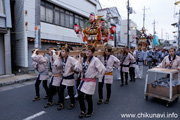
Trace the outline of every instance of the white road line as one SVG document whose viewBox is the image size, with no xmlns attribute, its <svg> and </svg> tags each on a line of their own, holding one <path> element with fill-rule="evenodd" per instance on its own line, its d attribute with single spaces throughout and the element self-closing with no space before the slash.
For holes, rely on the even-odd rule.
<svg viewBox="0 0 180 120">
<path fill-rule="evenodd" d="M 31 120 L 35 118 L 44 114 L 45 113 L 47 113 L 45 111 L 41 111 L 41 112 L 35 114 L 24 119 L 22 120 Z"/>
</svg>

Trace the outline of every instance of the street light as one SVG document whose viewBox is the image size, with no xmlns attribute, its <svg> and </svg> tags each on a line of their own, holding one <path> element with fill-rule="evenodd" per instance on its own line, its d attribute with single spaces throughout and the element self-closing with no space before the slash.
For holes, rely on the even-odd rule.
<svg viewBox="0 0 180 120">
<path fill-rule="evenodd" d="M 137 28 L 135 27 L 131 27 L 131 29 L 135 30 Z"/>
</svg>

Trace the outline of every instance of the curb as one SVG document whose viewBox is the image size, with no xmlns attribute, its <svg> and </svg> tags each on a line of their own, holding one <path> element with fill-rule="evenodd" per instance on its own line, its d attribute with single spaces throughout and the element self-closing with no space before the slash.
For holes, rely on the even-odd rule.
<svg viewBox="0 0 180 120">
<path fill-rule="evenodd" d="M 28 81 L 32 81 L 38 78 L 36 77 L 32 77 L 28 78 L 17 80 L 5 82 L 0 83 L 0 87 L 14 84 L 19 83 L 27 82 Z"/>
</svg>

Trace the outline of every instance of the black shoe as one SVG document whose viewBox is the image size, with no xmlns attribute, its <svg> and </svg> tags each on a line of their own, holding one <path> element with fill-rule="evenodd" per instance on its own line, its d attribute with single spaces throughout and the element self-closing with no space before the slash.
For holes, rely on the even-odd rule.
<svg viewBox="0 0 180 120">
<path fill-rule="evenodd" d="M 49 102 L 48 101 L 47 105 L 44 106 L 44 108 L 47 108 L 53 106 L 53 103 Z"/>
<path fill-rule="evenodd" d="M 125 85 L 123 84 L 119 85 L 122 87 Z"/>
<path fill-rule="evenodd" d="M 130 80 L 130 82 L 133 82 L 133 80 Z"/>
<path fill-rule="evenodd" d="M 64 106 L 61 102 L 60 105 L 57 109 L 57 110 L 61 110 L 64 109 Z"/>
<path fill-rule="evenodd" d="M 47 95 L 42 99 L 48 99 L 48 95 Z"/>
<path fill-rule="evenodd" d="M 33 101 L 37 101 L 40 100 L 40 96 L 36 96 L 33 100 Z"/>
<path fill-rule="evenodd" d="M 86 113 L 82 111 L 81 112 L 79 116 L 79 118 L 82 118 L 86 116 Z"/>
<path fill-rule="evenodd" d="M 99 105 L 103 103 L 103 99 L 98 99 L 100 100 L 96 103 Z"/>
<path fill-rule="evenodd" d="M 59 105 L 60 105 L 60 102 L 57 102 L 54 104 Z"/>
<path fill-rule="evenodd" d="M 105 99 L 107 100 L 103 103 L 108 104 L 109 103 L 109 99 Z"/>
<path fill-rule="evenodd" d="M 94 114 L 93 113 L 89 113 L 89 111 L 86 115 L 86 117 L 90 117 Z"/>
<path fill-rule="evenodd" d="M 75 108 L 75 104 L 71 104 L 68 108 L 68 110 L 73 110 L 71 109 Z"/>
<path fill-rule="evenodd" d="M 128 85 L 128 82 L 126 82 L 125 85 Z"/>
</svg>

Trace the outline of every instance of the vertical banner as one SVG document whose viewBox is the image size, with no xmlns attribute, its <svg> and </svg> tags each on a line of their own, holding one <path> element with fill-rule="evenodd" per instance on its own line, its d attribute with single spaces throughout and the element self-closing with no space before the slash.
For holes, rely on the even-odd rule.
<svg viewBox="0 0 180 120">
<path fill-rule="evenodd" d="M 158 36 L 156 35 L 154 35 L 154 40 L 153 38 L 154 43 L 153 41 L 154 45 L 159 45 L 159 43 Z"/>
<path fill-rule="evenodd" d="M 38 26 L 35 26 L 35 38 L 34 47 L 36 48 L 40 47 L 38 45 Z"/>
</svg>

